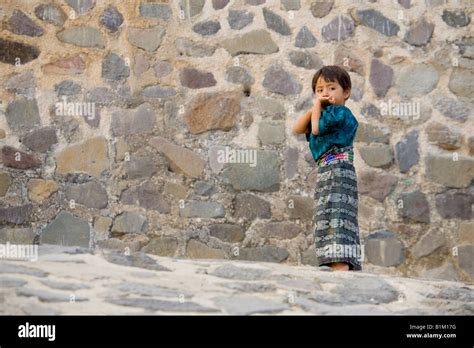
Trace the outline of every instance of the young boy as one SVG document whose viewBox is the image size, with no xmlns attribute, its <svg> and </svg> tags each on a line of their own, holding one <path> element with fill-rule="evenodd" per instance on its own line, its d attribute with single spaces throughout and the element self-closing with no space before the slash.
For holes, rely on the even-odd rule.
<svg viewBox="0 0 474 348">
<path fill-rule="evenodd" d="M 315 214 L 313 220 L 315 224 L 314 232 L 316 251 L 319 266 L 328 265 L 334 270 L 361 270 L 361 255 L 358 224 L 358 201 L 357 178 L 353 162 L 353 142 L 358 125 L 357 121 L 351 111 L 344 105 L 351 92 L 351 82 L 349 74 L 342 68 L 337 66 L 325 66 L 316 72 L 312 81 L 312 88 L 314 96 L 314 104 L 312 108 L 298 119 L 293 128 L 293 134 L 306 133 L 306 138 L 317 166 L 317 183 L 314 194 L 315 204 Z"/>
</svg>

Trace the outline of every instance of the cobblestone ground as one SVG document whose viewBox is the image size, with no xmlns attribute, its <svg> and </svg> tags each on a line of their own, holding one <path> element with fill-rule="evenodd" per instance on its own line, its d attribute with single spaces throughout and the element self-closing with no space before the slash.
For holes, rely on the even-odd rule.
<svg viewBox="0 0 474 348">
<path fill-rule="evenodd" d="M 459 282 L 426 280 L 356 272 L 334 272 L 309 266 L 290 266 L 273 263 L 221 260 L 196 260 L 162 257 L 141 253 L 124 254 L 118 251 L 42 245 L 38 249 L 39 256 L 37 261 L 17 260 L 0 260 L 0 313 L 10 315 L 103 314 L 152 314 L 245 315 L 256 314 L 349 315 L 464 314 L 474 314 L 474 285 Z"/>
</svg>

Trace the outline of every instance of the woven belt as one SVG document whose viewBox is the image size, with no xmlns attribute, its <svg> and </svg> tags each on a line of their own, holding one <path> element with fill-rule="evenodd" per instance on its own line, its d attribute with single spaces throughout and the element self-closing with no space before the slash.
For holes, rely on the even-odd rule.
<svg viewBox="0 0 474 348">
<path fill-rule="evenodd" d="M 317 163 L 318 166 L 323 167 L 328 165 L 332 162 L 338 160 L 343 160 L 353 162 L 353 153 L 354 152 L 351 151 L 347 152 L 343 152 L 335 154 L 330 154 L 323 157 L 318 160 Z"/>
</svg>

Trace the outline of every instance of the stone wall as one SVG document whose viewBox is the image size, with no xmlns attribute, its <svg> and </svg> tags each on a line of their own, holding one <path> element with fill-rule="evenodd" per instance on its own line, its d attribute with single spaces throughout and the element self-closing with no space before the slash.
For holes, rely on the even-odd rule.
<svg viewBox="0 0 474 348">
<path fill-rule="evenodd" d="M 3 0 L 0 6 L 2 29 L 0 37 L 0 139 L 2 143 L 0 162 L 0 238 L 2 242 L 55 244 L 120 249 L 127 253 L 140 250 L 162 256 L 233 259 L 315 265 L 315 257 L 312 220 L 315 167 L 304 135 L 294 136 L 290 131 L 296 119 L 312 105 L 311 79 L 322 65 L 337 64 L 349 70 L 354 88 L 347 104 L 360 123 L 354 149 L 359 185 L 359 221 L 364 250 L 364 266 L 367 271 L 468 281 L 474 279 L 473 257 L 474 245 L 472 214 L 474 165 L 474 145 L 472 112 L 474 40 L 472 34 L 470 1 L 417 1 L 201 0 L 189 1 Z"/>
</svg>

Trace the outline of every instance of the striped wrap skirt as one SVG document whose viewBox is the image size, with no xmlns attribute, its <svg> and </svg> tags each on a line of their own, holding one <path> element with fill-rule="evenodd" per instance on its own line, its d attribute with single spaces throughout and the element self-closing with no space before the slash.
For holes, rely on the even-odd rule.
<svg viewBox="0 0 474 348">
<path fill-rule="evenodd" d="M 358 195 L 357 178 L 353 162 L 353 146 L 340 147 L 334 146 L 317 160 L 317 179 L 314 194 L 314 212 L 313 216 L 316 253 L 318 266 L 327 265 L 336 262 L 344 262 L 348 264 L 350 270 L 361 270 L 361 262 L 363 255 L 360 244 L 358 222 Z"/>
</svg>

